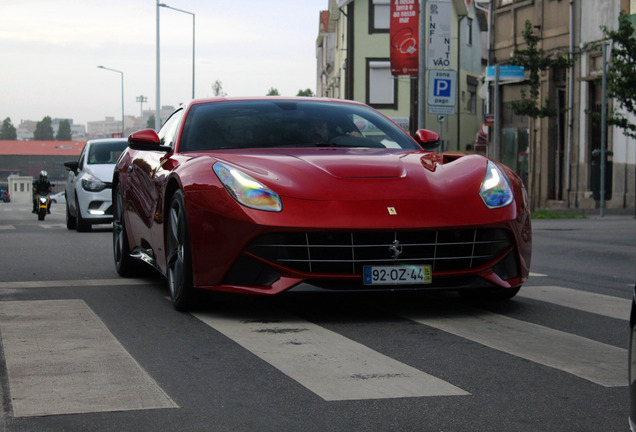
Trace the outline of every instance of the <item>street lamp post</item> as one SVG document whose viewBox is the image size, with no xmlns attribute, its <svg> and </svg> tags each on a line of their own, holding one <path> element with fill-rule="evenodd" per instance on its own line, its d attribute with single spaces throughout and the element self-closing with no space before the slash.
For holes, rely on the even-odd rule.
<svg viewBox="0 0 636 432">
<path fill-rule="evenodd" d="M 162 7 L 191 15 L 193 20 L 192 31 L 192 100 L 195 96 L 195 13 L 191 12 L 170 6 L 164 3 L 158 3 L 157 6 Z"/>
<path fill-rule="evenodd" d="M 124 121 L 124 75 L 123 71 L 118 71 L 120 70 L 113 69 L 106 67 L 100 65 L 96 67 L 98 68 L 115 72 L 121 74 L 121 92 L 122 110 L 121 108 L 122 114 L 122 137 L 124 137 L 124 132 L 125 128 Z"/>
</svg>

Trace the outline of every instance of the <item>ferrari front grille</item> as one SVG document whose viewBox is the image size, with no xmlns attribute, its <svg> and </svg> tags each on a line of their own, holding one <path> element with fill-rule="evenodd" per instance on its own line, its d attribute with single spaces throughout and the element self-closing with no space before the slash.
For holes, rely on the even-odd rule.
<svg viewBox="0 0 636 432">
<path fill-rule="evenodd" d="M 368 265 L 419 264 L 430 264 L 434 271 L 453 271 L 474 269 L 488 263 L 508 250 L 512 244 L 510 234 L 505 229 L 467 229 L 462 230 L 408 231 L 370 232 L 359 231 L 353 232 L 290 232 L 266 234 L 254 240 L 248 248 L 249 252 L 259 257 L 299 271 L 326 274 L 361 274 L 363 267 Z"/>
</svg>

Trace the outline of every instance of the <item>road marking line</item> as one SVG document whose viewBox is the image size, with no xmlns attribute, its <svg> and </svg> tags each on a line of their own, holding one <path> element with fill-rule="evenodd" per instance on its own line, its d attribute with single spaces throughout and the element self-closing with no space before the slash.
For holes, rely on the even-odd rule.
<svg viewBox="0 0 636 432">
<path fill-rule="evenodd" d="M 42 301 L 14 301 L 0 302 L 0 324 L 14 417 L 21 417 L 96 412 L 140 410 L 145 409 L 173 408 L 178 407 L 123 347 L 90 308 L 81 300 L 46 300 Z"/>
<path fill-rule="evenodd" d="M 627 350 L 598 342 L 579 336 L 552 329 L 539 325 L 521 321 L 504 316 L 476 309 L 458 307 L 452 312 L 445 311 L 444 316 L 433 313 L 424 315 L 413 313 L 401 315 L 417 323 L 433 327 L 506 353 L 566 372 L 606 387 L 627 386 Z"/>
<path fill-rule="evenodd" d="M 547 275 L 545 274 L 530 272 L 529 275 L 531 277 L 547 277 Z"/>
<path fill-rule="evenodd" d="M 143 279 L 120 278 L 116 279 L 99 279 L 77 280 L 42 281 L 22 281 L 0 282 L 0 289 L 38 288 L 74 287 L 89 286 L 110 286 L 133 285 L 139 285 L 150 284 L 153 282 Z"/>
<path fill-rule="evenodd" d="M 466 391 L 382 354 L 352 340 L 314 324 L 297 318 L 276 316 L 271 318 L 212 313 L 195 313 L 194 316 L 234 341 L 327 401 L 356 400 L 412 397 L 469 395 Z"/>
<path fill-rule="evenodd" d="M 525 286 L 521 290 L 517 296 L 546 302 L 566 307 L 612 318 L 628 321 L 631 309 L 631 300 L 600 294 L 573 289 L 556 286 Z"/>
<path fill-rule="evenodd" d="M 0 225 L 0 230 L 14 230 L 16 229 L 14 225 Z"/>
<path fill-rule="evenodd" d="M 56 229 L 61 228 L 65 228 L 66 230 L 66 224 L 62 223 L 57 223 L 59 224 L 54 223 L 52 224 L 43 224 L 37 225 L 40 227 L 46 229 L 50 229 L 54 228 Z"/>
</svg>

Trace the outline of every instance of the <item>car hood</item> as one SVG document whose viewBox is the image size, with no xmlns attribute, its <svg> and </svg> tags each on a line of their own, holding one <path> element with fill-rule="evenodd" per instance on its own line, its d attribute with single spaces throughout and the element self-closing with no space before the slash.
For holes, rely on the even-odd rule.
<svg viewBox="0 0 636 432">
<path fill-rule="evenodd" d="M 83 173 L 90 174 L 104 182 L 108 183 L 112 182 L 115 164 L 91 164 L 86 166 Z"/>
<path fill-rule="evenodd" d="M 235 166 L 268 186 L 281 195 L 301 199 L 324 200 L 413 199 L 421 198 L 430 199 L 437 196 L 449 199 L 477 195 L 486 171 L 487 158 L 477 155 L 445 155 L 433 152 L 384 149 L 322 148 L 318 149 L 281 149 L 259 150 L 247 153 L 233 152 L 218 154 L 217 158 Z"/>
</svg>

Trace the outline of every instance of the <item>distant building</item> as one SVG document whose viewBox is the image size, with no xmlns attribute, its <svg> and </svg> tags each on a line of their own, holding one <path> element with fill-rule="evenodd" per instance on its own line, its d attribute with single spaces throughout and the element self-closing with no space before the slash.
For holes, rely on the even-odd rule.
<svg viewBox="0 0 636 432">
<path fill-rule="evenodd" d="M 105 120 L 97 121 L 89 121 L 87 124 L 87 134 L 89 138 L 104 138 L 116 136 L 120 135 L 122 131 L 122 125 L 121 120 L 117 120 L 113 117 L 106 117 Z"/>
<path fill-rule="evenodd" d="M 16 130 L 17 136 L 17 140 L 32 140 L 34 136 L 34 132 L 36 127 L 37 122 L 29 120 L 22 120 Z"/>
<path fill-rule="evenodd" d="M 40 170 L 46 170 L 51 181 L 58 184 L 65 181 L 67 173 L 63 163 L 70 160 L 77 160 L 85 144 L 85 141 L 30 141 L 0 140 L 0 182 L 4 183 L 8 176 L 12 174 L 22 176 L 38 177 Z"/>
<path fill-rule="evenodd" d="M 86 126 L 82 124 L 83 125 L 75 124 L 71 124 L 71 133 L 73 140 L 84 139 L 86 138 Z"/>
</svg>

